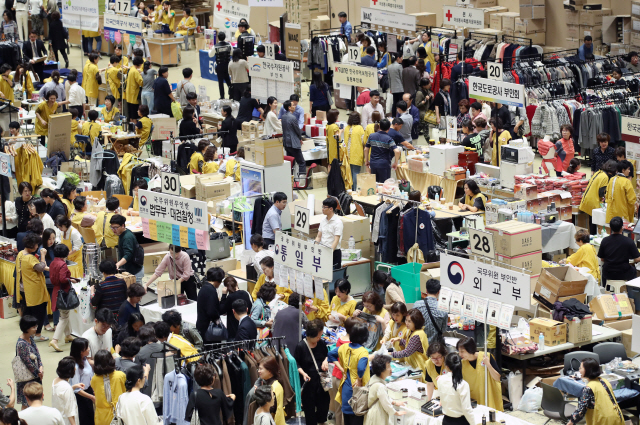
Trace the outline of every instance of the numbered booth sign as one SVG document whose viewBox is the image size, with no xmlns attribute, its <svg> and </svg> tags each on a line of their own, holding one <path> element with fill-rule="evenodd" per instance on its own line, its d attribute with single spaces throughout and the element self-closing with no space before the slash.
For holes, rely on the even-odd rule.
<svg viewBox="0 0 640 425">
<path fill-rule="evenodd" d="M 503 81 L 503 65 L 502 63 L 494 62 L 487 62 L 487 64 L 488 78 L 494 80 L 499 81 Z"/>
<path fill-rule="evenodd" d="M 477 230 L 475 229 L 469 229 L 469 241 L 472 254 L 493 259 L 495 258 L 495 251 L 493 243 L 493 236 L 491 233 Z"/>
<path fill-rule="evenodd" d="M 131 11 L 131 0 L 116 0 L 115 7 L 115 12 L 119 14 L 128 15 L 130 15 Z"/>
<path fill-rule="evenodd" d="M 265 58 L 270 59 L 274 59 L 275 61 L 275 52 L 274 45 L 271 43 L 266 43 L 262 45 L 265 47 Z"/>
<path fill-rule="evenodd" d="M 216 69 L 216 61 L 215 56 L 210 58 L 208 50 L 200 50 L 199 53 L 201 78 L 202 78 L 217 82 L 218 80 Z"/>
<path fill-rule="evenodd" d="M 162 189 L 162 193 L 167 194 L 175 195 L 176 196 L 180 196 L 181 192 L 180 182 L 179 178 L 179 174 L 173 173 L 162 172 L 161 175 Z"/>
<path fill-rule="evenodd" d="M 309 235 L 309 228 L 310 210 L 306 208 L 296 205 L 294 211 L 294 229 L 304 234 Z"/>
<path fill-rule="evenodd" d="M 348 47 L 348 61 L 354 63 L 360 63 L 361 61 L 361 51 L 359 46 L 355 45 L 351 45 L 349 46 Z"/>
</svg>

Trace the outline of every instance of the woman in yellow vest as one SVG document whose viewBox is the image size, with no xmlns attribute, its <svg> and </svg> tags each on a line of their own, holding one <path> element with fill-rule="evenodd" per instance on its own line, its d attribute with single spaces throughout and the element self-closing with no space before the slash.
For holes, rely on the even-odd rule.
<svg viewBox="0 0 640 425">
<path fill-rule="evenodd" d="M 169 25 L 170 31 L 174 32 L 175 28 L 175 12 L 170 9 L 170 2 L 165 0 L 162 4 L 162 9 L 160 12 L 160 21 L 161 23 Z"/>
<path fill-rule="evenodd" d="M 344 142 L 351 171 L 353 181 L 352 190 L 356 190 L 357 184 L 357 176 L 361 171 L 364 161 L 365 131 L 361 124 L 361 115 L 357 112 L 352 112 L 349 116 L 344 132 Z"/>
<path fill-rule="evenodd" d="M 104 238 L 107 248 L 113 248 L 118 245 L 119 237 L 113 233 L 113 231 L 110 226 L 110 220 L 116 212 L 120 206 L 119 198 L 111 197 L 106 200 L 106 207 L 107 211 L 102 211 L 98 213 L 93 227 L 96 237 L 96 241 L 100 246 Z"/>
<path fill-rule="evenodd" d="M 327 292 L 323 288 L 323 297 L 321 300 L 316 293 L 315 297 L 311 299 L 312 302 L 309 308 L 308 314 L 305 307 L 305 313 L 309 321 L 316 319 L 320 319 L 325 324 L 328 319 L 331 311 Z"/>
<path fill-rule="evenodd" d="M 580 229 L 574 236 L 577 244 L 579 248 L 576 252 L 566 259 L 566 263 L 567 263 L 576 267 L 588 267 L 589 272 L 599 283 L 600 279 L 599 263 L 596 254 L 595 248 L 590 243 L 590 233 L 584 229 Z"/>
<path fill-rule="evenodd" d="M 150 143 L 151 132 L 152 122 L 148 117 L 149 113 L 149 105 L 138 105 L 138 115 L 140 118 L 136 124 L 136 131 L 140 136 L 140 140 L 139 145 L 141 149 L 145 143 Z"/>
<path fill-rule="evenodd" d="M 332 363 L 337 361 L 344 371 L 338 389 L 335 401 L 341 403 L 341 407 L 345 424 L 353 424 L 362 423 L 362 417 L 356 417 L 351 407 L 348 402 L 351 398 L 353 394 L 353 388 L 365 386 L 369 381 L 370 376 L 369 363 L 369 354 L 366 348 L 362 346 L 368 339 L 368 328 L 366 324 L 362 323 L 356 323 L 351 330 L 350 335 L 350 342 L 342 345 L 338 348 L 333 349 L 328 355 L 328 362 Z"/>
<path fill-rule="evenodd" d="M 427 352 L 429 345 L 427 336 L 424 331 L 424 318 L 422 314 L 419 310 L 414 308 L 408 311 L 405 321 L 407 329 L 406 337 L 399 339 L 400 346 L 405 348 L 400 351 L 393 351 L 392 357 L 403 360 L 413 367 L 421 370 L 425 370 L 427 359 Z M 396 342 L 392 339 L 391 341 Z"/>
<path fill-rule="evenodd" d="M 4 98 L 10 100 L 12 103 L 14 100 L 14 90 L 13 88 L 15 84 L 10 74 L 12 70 L 10 65 L 5 63 L 0 68 L 0 92 L 3 94 Z"/>
<path fill-rule="evenodd" d="M 496 166 L 500 166 L 501 156 L 501 147 L 507 144 L 512 137 L 509 131 L 504 129 L 504 124 L 500 118 L 496 117 L 497 118 L 491 118 L 489 122 L 491 127 L 491 133 L 490 137 L 492 148 L 493 146 L 492 153 L 491 165 Z"/>
<path fill-rule="evenodd" d="M 601 378 L 601 369 L 598 361 L 592 358 L 587 358 L 582 361 L 579 370 L 583 378 L 587 382 L 578 401 L 578 406 L 572 415 L 568 425 L 574 425 L 581 421 L 586 415 L 586 425 L 623 425 L 625 422 L 620 408 L 613 393 L 612 387 L 607 380 Z"/>
<path fill-rule="evenodd" d="M 339 127 L 336 123 L 338 119 L 339 115 L 339 111 L 335 109 L 330 109 L 327 113 L 326 139 L 328 156 L 328 163 L 331 164 L 334 158 L 340 160 L 340 135 L 341 131 Z"/>
<path fill-rule="evenodd" d="M 81 131 L 82 135 L 89 136 L 91 146 L 95 143 L 95 139 L 99 137 L 102 133 L 102 129 L 101 124 L 96 122 L 99 116 L 98 111 L 94 110 L 90 110 L 87 114 L 89 121 L 84 122 Z"/>
<path fill-rule="evenodd" d="M 338 326 L 344 323 L 346 318 L 353 316 L 357 302 L 353 297 L 349 295 L 352 286 L 348 280 L 343 278 L 336 281 L 335 286 L 335 295 L 331 301 L 330 307 L 331 309 L 330 318 L 328 326 Z"/>
<path fill-rule="evenodd" d="M 120 371 L 116 371 L 112 355 L 108 350 L 100 350 L 96 353 L 91 353 L 94 361 L 94 371 L 95 373 L 91 379 L 90 384 L 95 394 L 95 406 L 94 421 L 95 425 L 109 425 L 113 418 L 113 412 L 121 395 L 126 392 L 125 386 L 126 376 L 124 372 Z M 107 397 L 105 386 L 107 379 L 109 383 L 110 393 L 109 397 Z"/>
<path fill-rule="evenodd" d="M 276 425 L 285 425 L 284 400 L 284 391 L 282 386 L 278 380 L 279 376 L 279 368 L 277 360 L 271 355 L 260 360 L 258 367 L 258 371 L 259 378 L 256 382 L 256 386 L 266 385 L 270 386 L 275 396 L 276 404 L 275 413 L 272 413 L 273 419 Z M 280 377 L 285 379 L 285 377 Z"/>
<path fill-rule="evenodd" d="M 138 113 L 138 109 L 140 102 L 140 95 L 143 84 L 143 80 L 139 70 L 143 64 L 143 59 L 137 56 L 133 58 L 133 65 L 129 70 L 126 81 L 126 87 L 124 99 L 126 100 L 128 109 L 128 116 L 130 120 L 135 123 L 139 117 Z"/>
<path fill-rule="evenodd" d="M 414 38 L 416 39 L 406 41 L 405 44 L 410 44 L 418 42 L 418 48 L 422 46 L 425 50 L 427 55 L 427 59 L 430 63 L 430 70 L 432 75 L 435 70 L 436 62 L 434 54 L 432 50 L 431 43 L 431 35 L 425 31 L 420 38 Z"/>
<path fill-rule="evenodd" d="M 189 45 L 188 41 L 188 37 L 194 34 L 196 28 L 196 24 L 194 19 L 191 15 L 191 9 L 187 7 L 183 11 L 183 17 L 180 21 L 176 29 L 175 37 L 183 37 L 184 39 L 185 50 L 187 50 Z"/>
<path fill-rule="evenodd" d="M 487 360 L 483 352 L 478 352 L 474 338 L 465 338 L 458 341 L 457 348 L 459 354 L 462 359 L 462 370 L 464 379 L 469 385 L 472 399 L 476 400 L 478 404 L 486 405 L 488 407 L 496 410 L 503 411 L 503 405 L 500 378 L 501 376 L 499 367 L 494 358 L 490 355 L 490 361 Z M 485 366 L 488 370 L 487 395 L 487 399 L 485 404 Z"/>
<path fill-rule="evenodd" d="M 401 351 L 400 340 L 406 337 L 407 330 L 405 322 L 407 314 L 407 309 L 405 304 L 401 302 L 395 302 L 390 309 L 392 320 L 387 327 L 383 338 L 381 341 L 381 345 L 385 345 L 389 342 L 393 347 L 395 351 Z M 391 338 L 396 342 L 390 343 Z"/>
<path fill-rule="evenodd" d="M 73 201 L 77 196 L 76 186 L 66 185 L 63 188 L 63 196 L 61 200 L 66 207 L 66 217 L 70 217 L 75 208 L 73 206 Z"/>
<path fill-rule="evenodd" d="M 205 162 L 204 155 L 207 149 L 210 145 L 209 141 L 205 139 L 201 139 L 198 143 L 197 147 L 197 151 L 192 154 L 189 162 L 189 166 L 190 174 L 194 174 L 194 172 L 203 173 L 203 166 Z"/>
<path fill-rule="evenodd" d="M 95 222 L 96 218 L 94 215 L 87 213 L 88 206 L 86 200 L 86 196 L 78 196 L 73 200 L 73 204 L 75 209 L 70 218 L 72 222 L 72 226 L 78 230 L 82 227 L 92 227 Z"/>
<path fill-rule="evenodd" d="M 273 258 L 268 256 L 263 258 L 260 262 L 260 265 L 263 271 L 263 273 L 259 278 L 251 294 L 254 301 L 256 301 L 258 297 L 258 292 L 261 286 L 266 282 L 275 283 L 274 276 L 274 263 Z M 282 287 L 276 284 L 276 294 L 281 296 L 280 298 L 282 302 L 288 303 L 289 295 L 293 293 L 293 291 L 287 287 Z"/>
<path fill-rule="evenodd" d="M 140 189 L 144 190 L 148 190 L 148 183 L 144 178 L 140 178 L 135 180 L 132 184 L 133 199 L 128 209 L 129 214 L 134 211 L 139 212 L 139 203 L 138 198 L 139 200 L 138 192 Z"/>
<path fill-rule="evenodd" d="M 634 190 L 634 186 L 628 178 L 630 172 L 633 167 L 629 161 L 624 160 L 617 163 L 617 174 L 609 180 L 606 191 L 605 202 L 607 203 L 606 216 L 606 223 L 610 222 L 612 218 L 618 216 L 632 223 L 633 221 L 635 210 L 636 195 Z"/>
<path fill-rule="evenodd" d="M 589 217 L 589 230 L 593 232 L 595 227 L 592 223 L 592 211 L 595 209 L 600 208 L 601 200 L 604 196 L 606 192 L 606 188 L 611 177 L 614 176 L 617 170 L 617 162 L 612 159 L 606 162 L 602 167 L 602 169 L 593 174 L 583 194 L 579 208 L 579 210 L 585 212 Z"/>
<path fill-rule="evenodd" d="M 205 174 L 215 173 L 219 171 L 220 165 L 217 161 L 216 152 L 217 154 L 217 149 L 214 145 L 209 145 L 206 149 L 204 153 L 204 164 L 202 164 L 202 173 Z"/>
<path fill-rule="evenodd" d="M 53 89 L 46 94 L 46 99 L 39 104 L 36 109 L 35 131 L 40 137 L 40 141 L 43 146 L 45 146 L 45 140 L 48 133 L 48 125 L 50 117 L 55 114 L 59 105 L 68 104 L 68 101 L 57 102 L 57 94 Z"/>
<path fill-rule="evenodd" d="M 445 364 L 445 359 L 448 353 L 445 345 L 439 342 L 435 342 L 428 346 L 427 355 L 428 359 L 425 365 L 425 372 L 424 379 L 427 385 L 427 400 L 432 400 L 434 391 L 438 389 L 437 382 L 438 377 L 447 373 L 448 369 Z"/>
<path fill-rule="evenodd" d="M 105 78 L 111 95 L 118 101 L 122 98 L 122 74 L 123 70 L 120 65 L 121 59 L 115 55 L 110 56 L 110 63 L 109 67 L 105 70 Z M 117 103 L 113 101 L 112 105 Z M 108 121 L 105 119 L 106 123 Z"/>
<path fill-rule="evenodd" d="M 45 278 L 43 272 L 47 266 L 45 261 L 43 260 L 46 256 L 46 249 L 42 248 L 40 252 L 36 253 L 38 246 L 42 243 L 42 238 L 34 233 L 29 233 L 24 237 L 23 241 L 25 248 L 19 252 L 16 261 L 16 285 L 19 289 L 16 293 L 16 298 L 18 303 L 22 303 L 27 308 L 22 310 L 26 314 L 34 315 L 38 320 L 38 328 L 34 340 L 37 342 L 47 340 L 41 336 L 41 332 L 46 312 L 46 306 L 50 299 L 46 287 Z M 40 259 L 36 257 L 36 254 L 40 254 Z"/>
<path fill-rule="evenodd" d="M 460 211 L 481 212 L 485 212 L 485 207 L 487 200 L 484 194 L 482 194 L 475 180 L 470 179 L 465 182 L 464 186 L 464 190 L 465 196 L 460 200 L 459 205 Z M 486 224 L 486 213 L 484 217 Z"/>
<path fill-rule="evenodd" d="M 97 102 L 99 91 L 99 85 L 97 81 L 96 76 L 100 71 L 97 65 L 100 57 L 97 53 L 90 53 L 87 61 L 83 69 L 82 80 L 82 86 L 88 99 L 88 103 L 90 107 L 97 106 Z"/>
<path fill-rule="evenodd" d="M 363 311 L 355 310 L 353 314 L 355 318 L 362 312 L 375 316 L 376 322 L 379 323 L 382 329 L 386 329 L 391 317 L 389 313 L 384 307 L 384 302 L 378 294 L 370 290 L 363 295 L 362 300 L 364 307 Z M 381 342 L 379 341 L 376 347 L 376 350 L 380 348 Z"/>
<path fill-rule="evenodd" d="M 70 108 L 70 112 L 72 116 L 71 125 L 71 129 L 70 142 L 72 146 L 77 147 L 82 147 L 76 143 L 76 139 L 75 136 L 79 134 L 78 127 L 79 122 L 78 121 L 78 111 L 74 108 Z"/>
<path fill-rule="evenodd" d="M 380 122 L 382 118 L 381 114 L 377 111 L 374 111 L 371 116 L 372 123 L 368 124 L 365 130 L 364 141 L 365 146 L 367 142 L 370 135 L 378 131 L 379 129 L 379 122 Z"/>
<path fill-rule="evenodd" d="M 118 66 L 119 67 L 121 68 L 122 72 L 126 74 L 128 71 L 129 63 L 129 59 L 127 56 L 123 56 L 122 47 L 122 45 L 118 44 L 117 43 L 114 47 L 114 53 L 120 60 Z"/>
<path fill-rule="evenodd" d="M 227 177 L 234 176 L 234 181 L 240 181 L 241 171 L 240 158 L 245 159 L 245 152 L 244 147 L 240 147 L 237 151 L 235 158 L 231 157 L 227 161 L 225 167 L 225 178 Z"/>
<path fill-rule="evenodd" d="M 60 235 L 61 243 L 68 247 L 70 252 L 67 260 L 77 263 L 77 265 L 71 266 L 68 267 L 71 273 L 71 276 L 75 278 L 83 278 L 82 242 L 82 238 L 78 230 L 73 227 L 71 220 L 67 217 L 60 217 L 56 219 L 56 226 L 60 231 Z"/>
<path fill-rule="evenodd" d="M 105 124 L 115 120 L 116 115 L 120 115 L 120 110 L 115 106 L 117 102 L 116 103 L 116 98 L 112 95 L 107 95 L 105 98 L 105 105 L 101 111 Z"/>
</svg>

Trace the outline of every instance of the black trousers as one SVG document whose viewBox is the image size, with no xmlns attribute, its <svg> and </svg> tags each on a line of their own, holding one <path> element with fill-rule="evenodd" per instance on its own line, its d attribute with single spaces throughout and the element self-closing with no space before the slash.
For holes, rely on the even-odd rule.
<svg viewBox="0 0 640 425">
<path fill-rule="evenodd" d="M 231 82 L 230 77 L 227 71 L 220 69 L 223 67 L 217 67 L 217 73 L 220 96 L 220 100 L 225 98 L 225 88 L 224 84 L 226 83 L 229 88 L 231 86 Z M 231 89 L 229 89 L 229 97 L 232 97 Z"/>
<path fill-rule="evenodd" d="M 344 413 L 343 415 L 344 421 L 344 425 L 363 425 L 364 421 L 364 416 L 357 416 L 354 414 L 348 414 Z"/>
<path fill-rule="evenodd" d="M 78 411 L 78 418 L 80 423 L 84 425 L 95 425 L 94 417 L 95 415 L 93 402 L 89 399 L 80 395 L 81 394 L 76 393 L 75 396 L 77 401 Z M 93 395 L 94 393 L 91 387 L 83 391 L 88 392 L 86 393 Z"/>
<path fill-rule="evenodd" d="M 59 60 L 58 52 L 60 52 L 65 61 L 66 64 L 70 63 L 69 62 L 68 57 L 66 51 L 66 49 L 62 48 L 64 49 L 54 49 L 53 48 L 56 60 L 56 61 L 60 61 Z"/>
<path fill-rule="evenodd" d="M 47 303 L 43 303 L 36 306 L 26 306 L 24 311 L 25 315 L 30 315 L 36 318 L 38 325 L 37 329 L 36 334 L 40 334 L 43 326 L 47 311 Z"/>
<path fill-rule="evenodd" d="M 297 148 L 285 147 L 285 151 L 288 156 L 293 156 L 299 168 L 298 173 L 302 175 L 306 175 L 306 163 L 303 156 L 301 149 Z"/>
<path fill-rule="evenodd" d="M 403 99 L 404 92 L 399 92 L 401 93 L 392 93 L 393 100 L 393 104 L 391 110 L 392 117 L 395 117 L 397 112 L 396 109 L 396 104 Z"/>
<path fill-rule="evenodd" d="M 194 276 L 191 276 L 187 281 L 183 281 L 181 285 L 181 293 L 182 293 L 186 294 L 188 299 L 192 300 L 197 301 L 197 290 L 196 281 Z"/>
<path fill-rule="evenodd" d="M 241 99 L 245 90 L 250 87 L 250 83 L 233 83 L 233 90 L 232 99 L 239 102 Z"/>
<path fill-rule="evenodd" d="M 445 425 L 472 425 L 474 424 L 469 424 L 468 421 L 465 416 L 462 416 L 457 418 L 451 417 L 444 415 L 444 416 L 442 424 Z"/>
<path fill-rule="evenodd" d="M 333 269 L 336 270 L 341 268 L 341 258 L 342 254 L 341 253 L 341 249 L 337 248 L 339 249 L 334 250 L 333 253 Z"/>
<path fill-rule="evenodd" d="M 265 249 L 269 249 L 269 245 L 275 245 L 275 240 L 273 239 L 264 238 L 263 240 L 264 242 L 264 247 Z"/>
<path fill-rule="evenodd" d="M 601 285 L 606 286 L 607 280 L 621 280 L 628 281 L 636 278 L 637 272 L 635 266 L 629 265 L 628 270 L 624 272 L 612 273 L 608 271 L 606 267 L 603 266 L 602 270 Z"/>
<path fill-rule="evenodd" d="M 380 168 L 375 167 L 371 167 L 371 174 L 374 174 L 376 177 L 376 182 L 379 183 L 383 183 L 388 179 L 391 177 L 391 166 L 389 165 L 388 167 Z"/>
<path fill-rule="evenodd" d="M 303 409 L 306 421 L 306 425 L 315 425 L 326 422 L 329 409 L 330 397 L 329 392 L 325 392 L 319 382 L 315 383 L 315 389 L 313 386 L 305 388 L 301 395 L 302 409 Z M 311 385 L 310 381 L 307 385 Z"/>
</svg>

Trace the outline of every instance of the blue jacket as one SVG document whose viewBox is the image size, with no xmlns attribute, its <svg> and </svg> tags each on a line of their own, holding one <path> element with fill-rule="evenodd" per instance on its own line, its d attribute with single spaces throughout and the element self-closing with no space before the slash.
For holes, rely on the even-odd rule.
<svg viewBox="0 0 640 425">
<path fill-rule="evenodd" d="M 593 43 L 590 48 L 587 48 L 584 43 L 579 49 L 578 51 L 578 55 L 580 60 L 584 61 L 589 57 L 593 57 Z"/>
<path fill-rule="evenodd" d="M 378 64 L 374 57 L 369 55 L 364 55 L 361 59 L 361 64 L 365 66 L 376 67 L 377 69 Z"/>
<path fill-rule="evenodd" d="M 317 107 L 321 106 L 325 106 L 329 104 L 327 99 L 329 90 L 328 86 L 325 83 L 324 87 L 316 88 L 316 84 L 312 84 L 309 89 L 310 99 L 309 97 L 310 102 L 313 102 L 313 106 Z"/>
</svg>

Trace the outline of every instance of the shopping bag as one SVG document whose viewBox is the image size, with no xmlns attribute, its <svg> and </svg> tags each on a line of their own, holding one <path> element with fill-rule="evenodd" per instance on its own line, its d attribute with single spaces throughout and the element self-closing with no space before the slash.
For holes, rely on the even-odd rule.
<svg viewBox="0 0 640 425">
<path fill-rule="evenodd" d="M 376 176 L 373 174 L 364 173 L 360 173 L 357 177 L 357 191 L 360 196 L 364 196 L 375 195 L 376 191 Z"/>
</svg>

